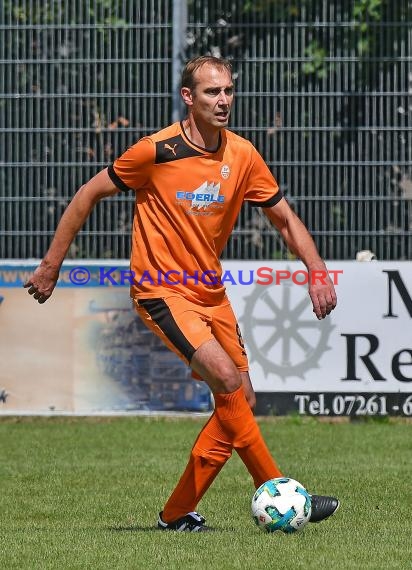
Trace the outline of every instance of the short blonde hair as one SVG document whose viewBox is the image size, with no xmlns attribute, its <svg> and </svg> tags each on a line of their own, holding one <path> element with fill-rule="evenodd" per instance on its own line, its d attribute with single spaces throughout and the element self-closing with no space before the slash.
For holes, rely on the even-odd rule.
<svg viewBox="0 0 412 570">
<path fill-rule="evenodd" d="M 185 87 L 194 90 L 196 83 L 194 75 L 196 71 L 202 67 L 207 64 L 215 67 L 220 70 L 226 70 L 232 76 L 232 67 L 231 63 L 227 60 L 223 58 L 219 58 L 212 56 L 204 55 L 206 56 L 200 56 L 193 58 L 187 62 L 182 72 L 181 87 Z"/>
</svg>

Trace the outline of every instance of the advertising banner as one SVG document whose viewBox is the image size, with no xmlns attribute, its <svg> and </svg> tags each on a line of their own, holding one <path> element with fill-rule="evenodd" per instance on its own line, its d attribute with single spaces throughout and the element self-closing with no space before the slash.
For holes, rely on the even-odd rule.
<svg viewBox="0 0 412 570">
<path fill-rule="evenodd" d="M 207 411 L 212 407 L 209 389 L 204 382 L 192 380 L 190 369 L 153 334 L 147 329 L 135 312 L 126 285 L 114 286 L 104 282 L 100 285 L 99 268 L 104 266 L 91 263 L 63 265 L 57 289 L 45 304 L 39 305 L 22 287 L 36 265 L 4 265 L 0 267 L 0 413 L 65 413 L 86 414 L 112 412 L 193 411 Z M 122 261 L 115 265 L 127 271 L 127 263 Z M 106 266 L 109 272 L 113 262 Z"/>
<path fill-rule="evenodd" d="M 328 262 L 328 268 L 334 281 L 338 299 L 337 308 L 324 320 L 318 321 L 312 311 L 312 306 L 308 293 L 308 276 L 300 262 L 258 262 L 227 262 L 225 267 L 233 278 L 228 290 L 239 320 L 251 365 L 251 377 L 258 396 L 258 413 L 284 413 L 291 410 L 299 414 L 322 415 L 412 415 L 412 265 L 407 262 Z M 245 283 L 252 280 L 252 284 L 240 285 L 240 279 Z"/>
<path fill-rule="evenodd" d="M 295 261 L 226 261 L 222 278 L 237 316 L 250 362 L 250 374 L 257 396 L 257 414 L 344 415 L 412 415 L 412 266 L 406 262 L 331 262 L 327 264 L 336 287 L 339 306 L 325 319 L 319 322 L 313 313 L 308 291 L 308 276 L 302 263 Z M 126 261 L 67 262 L 63 267 L 57 290 L 44 306 L 37 304 L 22 286 L 37 263 L 4 263 L 0 268 L 0 413 L 94 413 L 120 411 L 140 412 L 164 410 L 184 410 L 207 411 L 211 406 L 210 395 L 205 383 L 191 379 L 189 368 L 172 353 L 143 325 L 133 309 L 128 290 L 131 278 Z M 214 278 L 209 274 L 198 278 Z"/>
</svg>

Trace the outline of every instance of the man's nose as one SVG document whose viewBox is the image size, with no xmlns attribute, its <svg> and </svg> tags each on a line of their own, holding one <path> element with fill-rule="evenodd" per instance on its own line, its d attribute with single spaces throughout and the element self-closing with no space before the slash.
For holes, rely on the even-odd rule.
<svg viewBox="0 0 412 570">
<path fill-rule="evenodd" d="M 228 101 L 228 97 L 225 92 L 225 91 L 222 90 L 220 93 L 219 102 L 219 104 L 227 106 L 229 104 Z"/>
</svg>

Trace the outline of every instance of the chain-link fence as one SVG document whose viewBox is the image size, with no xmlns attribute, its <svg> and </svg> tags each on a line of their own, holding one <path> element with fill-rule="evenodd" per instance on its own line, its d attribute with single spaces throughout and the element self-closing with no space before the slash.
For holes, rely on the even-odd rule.
<svg viewBox="0 0 412 570">
<path fill-rule="evenodd" d="M 412 251 L 411 95 L 412 91 L 412 8 L 410 0 L 350 0 L 306 0 L 204 1 L 140 0 L 130 3 L 119 0 L 73 0 L 69 3 L 52 0 L 2 1 L 0 14 L 0 258 L 42 257 L 62 212 L 77 188 L 143 135 L 167 125 L 176 115 L 176 46 L 183 48 L 185 58 L 205 52 L 232 58 L 237 92 L 230 128 L 252 140 L 266 160 L 292 205 L 308 225 L 325 259 L 351 259 L 359 249 L 372 249 L 380 259 L 408 259 Z M 128 257 L 133 199 L 122 195 L 98 205 L 70 252 L 71 257 Z M 258 209 L 244 208 L 224 255 L 231 258 L 285 258 L 287 252 Z M 182 34 L 182 20 L 187 32 Z"/>
</svg>

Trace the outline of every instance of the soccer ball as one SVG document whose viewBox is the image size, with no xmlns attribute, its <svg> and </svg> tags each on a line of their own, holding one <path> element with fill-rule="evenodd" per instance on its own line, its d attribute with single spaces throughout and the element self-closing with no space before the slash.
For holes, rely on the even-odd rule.
<svg viewBox="0 0 412 570">
<path fill-rule="evenodd" d="M 266 482 L 259 487 L 254 494 L 251 507 L 252 511 L 252 515 L 258 527 L 262 530 L 269 532 L 281 531 L 287 533 L 292 533 L 300 530 L 308 523 L 311 513 L 311 499 L 309 494 L 305 488 L 296 480 L 284 477 L 272 479 Z"/>
</svg>

